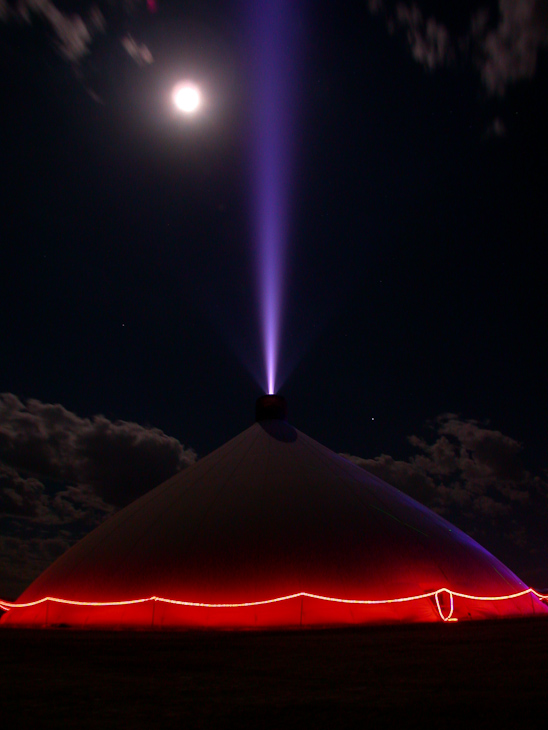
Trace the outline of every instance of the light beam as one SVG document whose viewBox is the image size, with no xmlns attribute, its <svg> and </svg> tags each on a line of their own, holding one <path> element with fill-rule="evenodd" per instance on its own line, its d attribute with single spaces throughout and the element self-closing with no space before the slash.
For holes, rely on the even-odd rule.
<svg viewBox="0 0 548 730">
<path fill-rule="evenodd" d="M 253 141 L 252 150 L 254 227 L 259 311 L 267 394 L 274 394 L 279 384 L 279 358 L 287 280 L 289 223 L 295 102 L 295 88 L 298 64 L 299 48 L 296 30 L 299 26 L 295 4 L 292 0 L 265 0 L 251 5 L 251 54 L 253 105 Z"/>
</svg>

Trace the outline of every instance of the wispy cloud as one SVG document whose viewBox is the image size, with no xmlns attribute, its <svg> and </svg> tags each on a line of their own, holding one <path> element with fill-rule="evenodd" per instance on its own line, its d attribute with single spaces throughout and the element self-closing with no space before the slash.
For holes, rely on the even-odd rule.
<svg viewBox="0 0 548 730">
<path fill-rule="evenodd" d="M 153 62 L 153 58 L 151 53 L 146 45 L 142 43 L 138 43 L 129 33 L 121 38 L 121 43 L 126 51 L 138 65 L 142 66 Z"/>
<path fill-rule="evenodd" d="M 509 85 L 518 81 L 532 78 L 536 71 L 539 53 L 548 46 L 548 0 L 499 0 L 499 19 L 494 28 L 482 27 L 481 18 L 479 24 L 476 16 L 473 37 L 476 60 L 483 82 L 490 94 L 503 95 Z"/>
<path fill-rule="evenodd" d="M 60 10 L 49 0 L 20 0 L 16 7 L 14 14 L 30 25 L 35 18 L 40 18 L 48 25 L 53 34 L 55 44 L 59 52 L 66 60 L 77 63 L 88 54 L 94 35 L 105 31 L 106 25 L 103 15 L 97 6 L 92 6 L 90 14 L 85 18 L 78 14 L 66 14 Z"/>
<path fill-rule="evenodd" d="M 417 3 L 410 4 L 385 0 L 369 0 L 368 6 L 371 13 L 384 19 L 387 29 L 391 32 L 401 30 L 405 32 L 407 43 L 415 60 L 430 71 L 456 61 L 477 68 L 484 87 L 489 95 L 503 96 L 511 84 L 533 78 L 537 67 L 539 53 L 548 47 L 548 0 L 499 0 L 497 13 L 494 17 L 485 9 L 480 9 L 470 17 L 468 30 L 463 33 L 457 32 L 433 16 L 426 17 Z"/>
<path fill-rule="evenodd" d="M 425 19 L 422 13 L 416 5 L 410 7 L 400 4 L 396 6 L 396 20 L 398 25 L 406 30 L 406 37 L 414 59 L 430 70 L 451 62 L 455 57 L 455 50 L 448 29 L 432 17 Z"/>
<path fill-rule="evenodd" d="M 10 5 L 7 0 L 0 0 L 0 22 L 21 22 L 31 25 L 37 20 L 41 20 L 49 31 L 55 48 L 64 59 L 78 66 L 91 52 L 94 41 L 97 35 L 109 33 L 109 23 L 106 18 L 119 8 L 119 12 L 131 16 L 139 5 L 146 4 L 138 0 L 111 0 L 107 2 L 94 2 L 83 11 L 71 13 L 64 12 L 51 0 L 20 0 L 16 5 Z M 147 46 L 134 40 L 129 33 L 123 33 L 120 39 L 122 46 L 133 60 L 140 65 L 153 63 L 153 57 Z M 148 5 L 150 13 L 154 11 Z"/>
</svg>

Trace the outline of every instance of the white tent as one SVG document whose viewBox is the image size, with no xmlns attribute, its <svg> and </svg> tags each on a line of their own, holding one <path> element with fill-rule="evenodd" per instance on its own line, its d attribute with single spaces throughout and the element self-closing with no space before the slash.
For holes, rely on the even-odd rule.
<svg viewBox="0 0 548 730">
<path fill-rule="evenodd" d="M 258 401 L 258 421 L 231 441 L 118 512 L 64 554 L 26 590 L 2 618 L 2 625 L 56 625 L 116 627 L 245 627 L 335 625 L 354 623 L 488 618 L 548 613 L 547 607 L 519 578 L 476 542 L 432 511 L 293 428 L 285 421 L 283 399 L 267 395 Z"/>
</svg>

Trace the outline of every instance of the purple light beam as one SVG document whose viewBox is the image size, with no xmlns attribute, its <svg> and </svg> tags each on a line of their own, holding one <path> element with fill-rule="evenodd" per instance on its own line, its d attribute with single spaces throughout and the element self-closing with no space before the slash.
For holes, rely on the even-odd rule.
<svg viewBox="0 0 548 730">
<path fill-rule="evenodd" d="M 252 156 L 254 207 L 253 221 L 256 246 L 257 290 L 266 379 L 266 392 L 274 394 L 278 385 L 279 353 L 284 311 L 285 290 L 287 278 L 290 193 L 296 82 L 299 46 L 297 42 L 299 22 L 295 0 L 251 0 L 251 49 L 253 108 L 253 135 Z"/>
</svg>

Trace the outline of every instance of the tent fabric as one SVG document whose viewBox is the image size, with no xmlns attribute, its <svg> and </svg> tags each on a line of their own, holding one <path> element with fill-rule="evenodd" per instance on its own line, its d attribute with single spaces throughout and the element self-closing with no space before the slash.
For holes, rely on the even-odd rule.
<svg viewBox="0 0 548 730">
<path fill-rule="evenodd" d="M 17 604 L 31 603 L 49 597 L 85 603 L 124 602 L 155 597 L 205 606 L 178 605 L 156 600 L 116 606 L 73 605 L 49 601 L 25 608 L 12 608 L 1 618 L 4 625 L 55 625 L 117 627 L 162 627 L 218 626 L 235 627 L 298 626 L 400 621 L 440 621 L 451 612 L 453 618 L 491 618 L 548 612 L 545 605 L 531 594 L 501 601 L 488 599 L 520 593 L 528 587 L 489 552 L 437 514 L 280 420 L 260 421 L 218 449 L 121 510 L 56 560 L 17 600 Z M 406 602 L 388 602 L 443 590 L 449 591 Z M 382 601 L 376 604 L 360 604 L 356 601 Z M 282 601 L 263 602 L 293 596 Z"/>
</svg>

